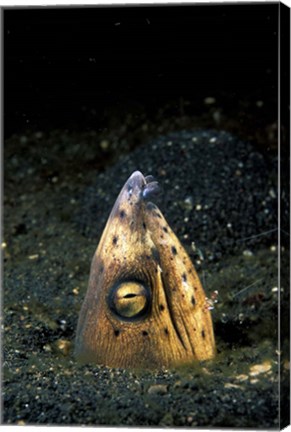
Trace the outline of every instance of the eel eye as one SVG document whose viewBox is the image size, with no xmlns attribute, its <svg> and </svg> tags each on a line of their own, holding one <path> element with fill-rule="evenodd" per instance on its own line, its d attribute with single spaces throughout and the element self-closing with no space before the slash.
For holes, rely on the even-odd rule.
<svg viewBox="0 0 291 432">
<path fill-rule="evenodd" d="M 126 319 L 135 319 L 143 316 L 147 312 L 149 305 L 149 296 L 150 298 L 149 290 L 144 285 L 139 282 L 135 281 L 126 281 L 117 286 L 114 290 L 112 294 L 110 304 L 110 308 L 120 317 Z"/>
</svg>

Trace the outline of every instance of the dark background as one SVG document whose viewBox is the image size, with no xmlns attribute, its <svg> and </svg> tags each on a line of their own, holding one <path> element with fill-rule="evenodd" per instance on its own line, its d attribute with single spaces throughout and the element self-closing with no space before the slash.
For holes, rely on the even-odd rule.
<svg viewBox="0 0 291 432">
<path fill-rule="evenodd" d="M 47 8 L 5 9 L 4 14 L 4 99 L 5 137 L 28 129 L 33 130 L 64 128 L 84 130 L 108 127 L 108 117 L 121 118 L 127 111 L 138 117 L 141 112 L 149 118 L 155 117 L 160 107 L 169 106 L 167 113 L 176 114 L 199 115 L 203 109 L 203 99 L 208 96 L 218 98 L 223 109 L 232 113 L 238 100 L 264 100 L 263 117 L 272 122 L 277 109 L 277 88 L 278 4 L 251 4 L 239 5 L 195 5 L 59 8 Z"/>
</svg>

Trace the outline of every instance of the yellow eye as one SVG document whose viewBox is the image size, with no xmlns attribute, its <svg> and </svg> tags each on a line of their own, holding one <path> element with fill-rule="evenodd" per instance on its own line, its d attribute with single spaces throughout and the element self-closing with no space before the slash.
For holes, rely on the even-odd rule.
<svg viewBox="0 0 291 432">
<path fill-rule="evenodd" d="M 121 317 L 127 319 L 140 317 L 142 315 L 148 310 L 149 302 L 149 290 L 145 286 L 138 282 L 134 281 L 127 281 L 122 283 L 116 287 L 111 298 L 111 308 Z"/>
</svg>

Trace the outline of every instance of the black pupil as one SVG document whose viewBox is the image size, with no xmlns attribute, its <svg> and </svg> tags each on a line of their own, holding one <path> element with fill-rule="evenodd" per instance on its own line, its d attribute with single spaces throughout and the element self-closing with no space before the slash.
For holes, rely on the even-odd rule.
<svg viewBox="0 0 291 432">
<path fill-rule="evenodd" d="M 127 294 L 123 297 L 126 298 L 132 298 L 136 296 L 136 294 L 132 293 L 128 293 L 130 294 Z"/>
</svg>

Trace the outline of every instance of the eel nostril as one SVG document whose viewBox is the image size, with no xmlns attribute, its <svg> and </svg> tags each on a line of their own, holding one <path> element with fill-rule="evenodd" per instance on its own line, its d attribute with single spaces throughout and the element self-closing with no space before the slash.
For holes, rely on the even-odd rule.
<svg viewBox="0 0 291 432">
<path fill-rule="evenodd" d="M 155 179 L 152 175 L 147 175 L 149 176 L 145 176 L 145 180 L 146 184 L 148 184 L 156 180 Z"/>
<path fill-rule="evenodd" d="M 145 200 L 150 199 L 151 197 L 159 195 L 161 189 L 158 182 L 156 181 L 151 181 L 151 182 L 146 184 L 143 190 L 142 195 Z"/>
</svg>

